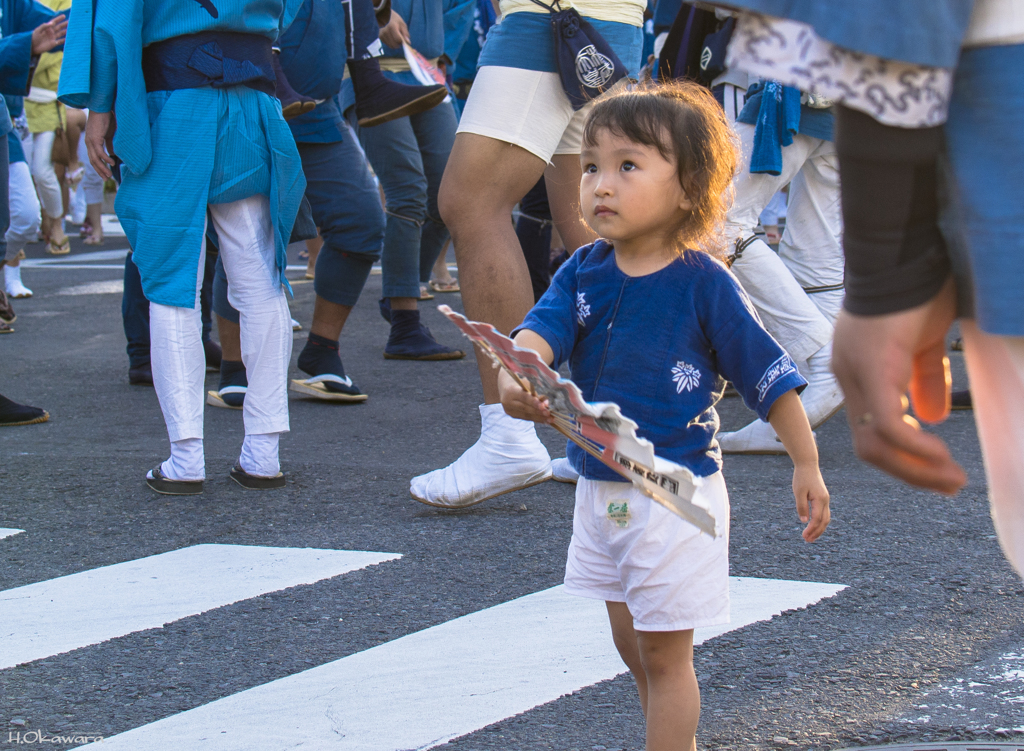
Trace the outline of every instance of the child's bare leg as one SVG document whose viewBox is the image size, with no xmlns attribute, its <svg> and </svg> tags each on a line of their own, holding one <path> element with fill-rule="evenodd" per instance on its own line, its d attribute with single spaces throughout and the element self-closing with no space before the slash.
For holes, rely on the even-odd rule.
<svg viewBox="0 0 1024 751">
<path fill-rule="evenodd" d="M 633 618 L 625 603 L 606 601 L 614 643 L 624 662 L 630 670 L 636 683 L 643 712 L 647 717 L 648 694 L 647 679 L 642 665 L 636 633 L 633 627 Z"/>
<path fill-rule="evenodd" d="M 637 632 L 640 657 L 646 678 L 648 694 L 646 717 L 647 721 L 646 751 L 696 751 L 695 736 L 700 713 L 700 694 L 693 665 L 693 629 L 685 631 L 663 632 Z"/>
</svg>

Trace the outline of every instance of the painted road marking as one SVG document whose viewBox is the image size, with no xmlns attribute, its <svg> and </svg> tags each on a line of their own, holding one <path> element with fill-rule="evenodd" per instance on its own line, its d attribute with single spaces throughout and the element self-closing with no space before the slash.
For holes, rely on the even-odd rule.
<svg viewBox="0 0 1024 751">
<path fill-rule="evenodd" d="M 65 296 L 69 295 L 72 296 L 98 294 L 123 294 L 123 280 L 117 280 L 90 282 L 61 289 L 55 294 Z"/>
<path fill-rule="evenodd" d="M 0 670 L 155 627 L 218 607 L 298 585 L 311 583 L 402 557 L 391 553 L 205 544 L 91 570 L 0 592 Z"/>
<path fill-rule="evenodd" d="M 265 684 L 109 738 L 82 748 L 160 751 L 238 751 L 316 748 L 381 751 L 430 748 L 627 671 L 612 643 L 604 602 L 574 597 L 558 586 L 436 626 L 312 669 Z M 732 577 L 731 582 L 732 624 L 696 631 L 697 643 L 789 610 L 809 606 L 844 589 L 844 585 Z"/>
<path fill-rule="evenodd" d="M 0 528 L 0 539 L 13 536 L 23 532 L 26 530 L 11 528 Z"/>
<path fill-rule="evenodd" d="M 111 261 L 118 260 L 122 261 L 120 268 L 123 268 L 123 262 L 128 252 L 128 248 L 111 250 L 84 252 L 56 258 L 25 259 L 21 265 L 28 268 L 57 267 L 101 261 Z"/>
</svg>

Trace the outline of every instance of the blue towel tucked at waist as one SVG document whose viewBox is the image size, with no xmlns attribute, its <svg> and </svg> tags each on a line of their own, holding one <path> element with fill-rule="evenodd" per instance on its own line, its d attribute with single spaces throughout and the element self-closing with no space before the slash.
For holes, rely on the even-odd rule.
<svg viewBox="0 0 1024 751">
<path fill-rule="evenodd" d="M 800 129 L 801 103 L 801 93 L 798 89 L 783 86 L 777 81 L 764 81 L 756 125 L 750 168 L 750 173 L 766 173 L 779 176 L 782 169 L 782 148 L 793 144 L 793 134 L 798 133 Z M 755 93 L 756 83 L 749 93 Z"/>
</svg>

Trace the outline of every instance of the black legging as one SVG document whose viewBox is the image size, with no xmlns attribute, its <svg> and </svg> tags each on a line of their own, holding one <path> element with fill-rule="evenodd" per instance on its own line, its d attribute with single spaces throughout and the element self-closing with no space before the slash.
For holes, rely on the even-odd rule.
<svg viewBox="0 0 1024 751">
<path fill-rule="evenodd" d="M 529 270 L 535 301 L 539 300 L 550 284 L 550 247 L 552 232 L 552 218 L 546 190 L 544 177 L 520 200 L 520 217 L 516 225 L 516 233 L 521 245 Z"/>
<path fill-rule="evenodd" d="M 879 315 L 915 307 L 932 298 L 939 290 L 951 271 L 946 245 L 939 228 L 938 163 L 944 147 L 942 127 L 911 129 L 883 125 L 866 114 L 841 106 L 837 108 L 835 141 L 840 164 L 847 292 L 844 307 L 856 315 Z"/>
</svg>

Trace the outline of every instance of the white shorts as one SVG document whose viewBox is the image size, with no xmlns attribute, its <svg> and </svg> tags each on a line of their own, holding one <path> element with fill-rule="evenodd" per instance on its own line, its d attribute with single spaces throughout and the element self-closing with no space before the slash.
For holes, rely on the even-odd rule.
<svg viewBox="0 0 1024 751">
<path fill-rule="evenodd" d="M 534 154 L 548 164 L 554 154 L 578 155 L 581 151 L 583 124 L 593 104 L 589 103 L 576 112 L 565 93 L 558 73 L 535 71 L 503 66 L 484 66 L 479 69 L 460 120 L 457 132 L 473 133 L 516 145 Z"/>
<path fill-rule="evenodd" d="M 715 540 L 626 483 L 580 479 L 577 485 L 573 532 L 566 569 L 565 586 L 570 594 L 628 604 L 636 631 L 678 631 L 729 623 L 728 542 L 729 498 L 721 471 L 707 478 L 698 490 L 725 531 Z"/>
</svg>

